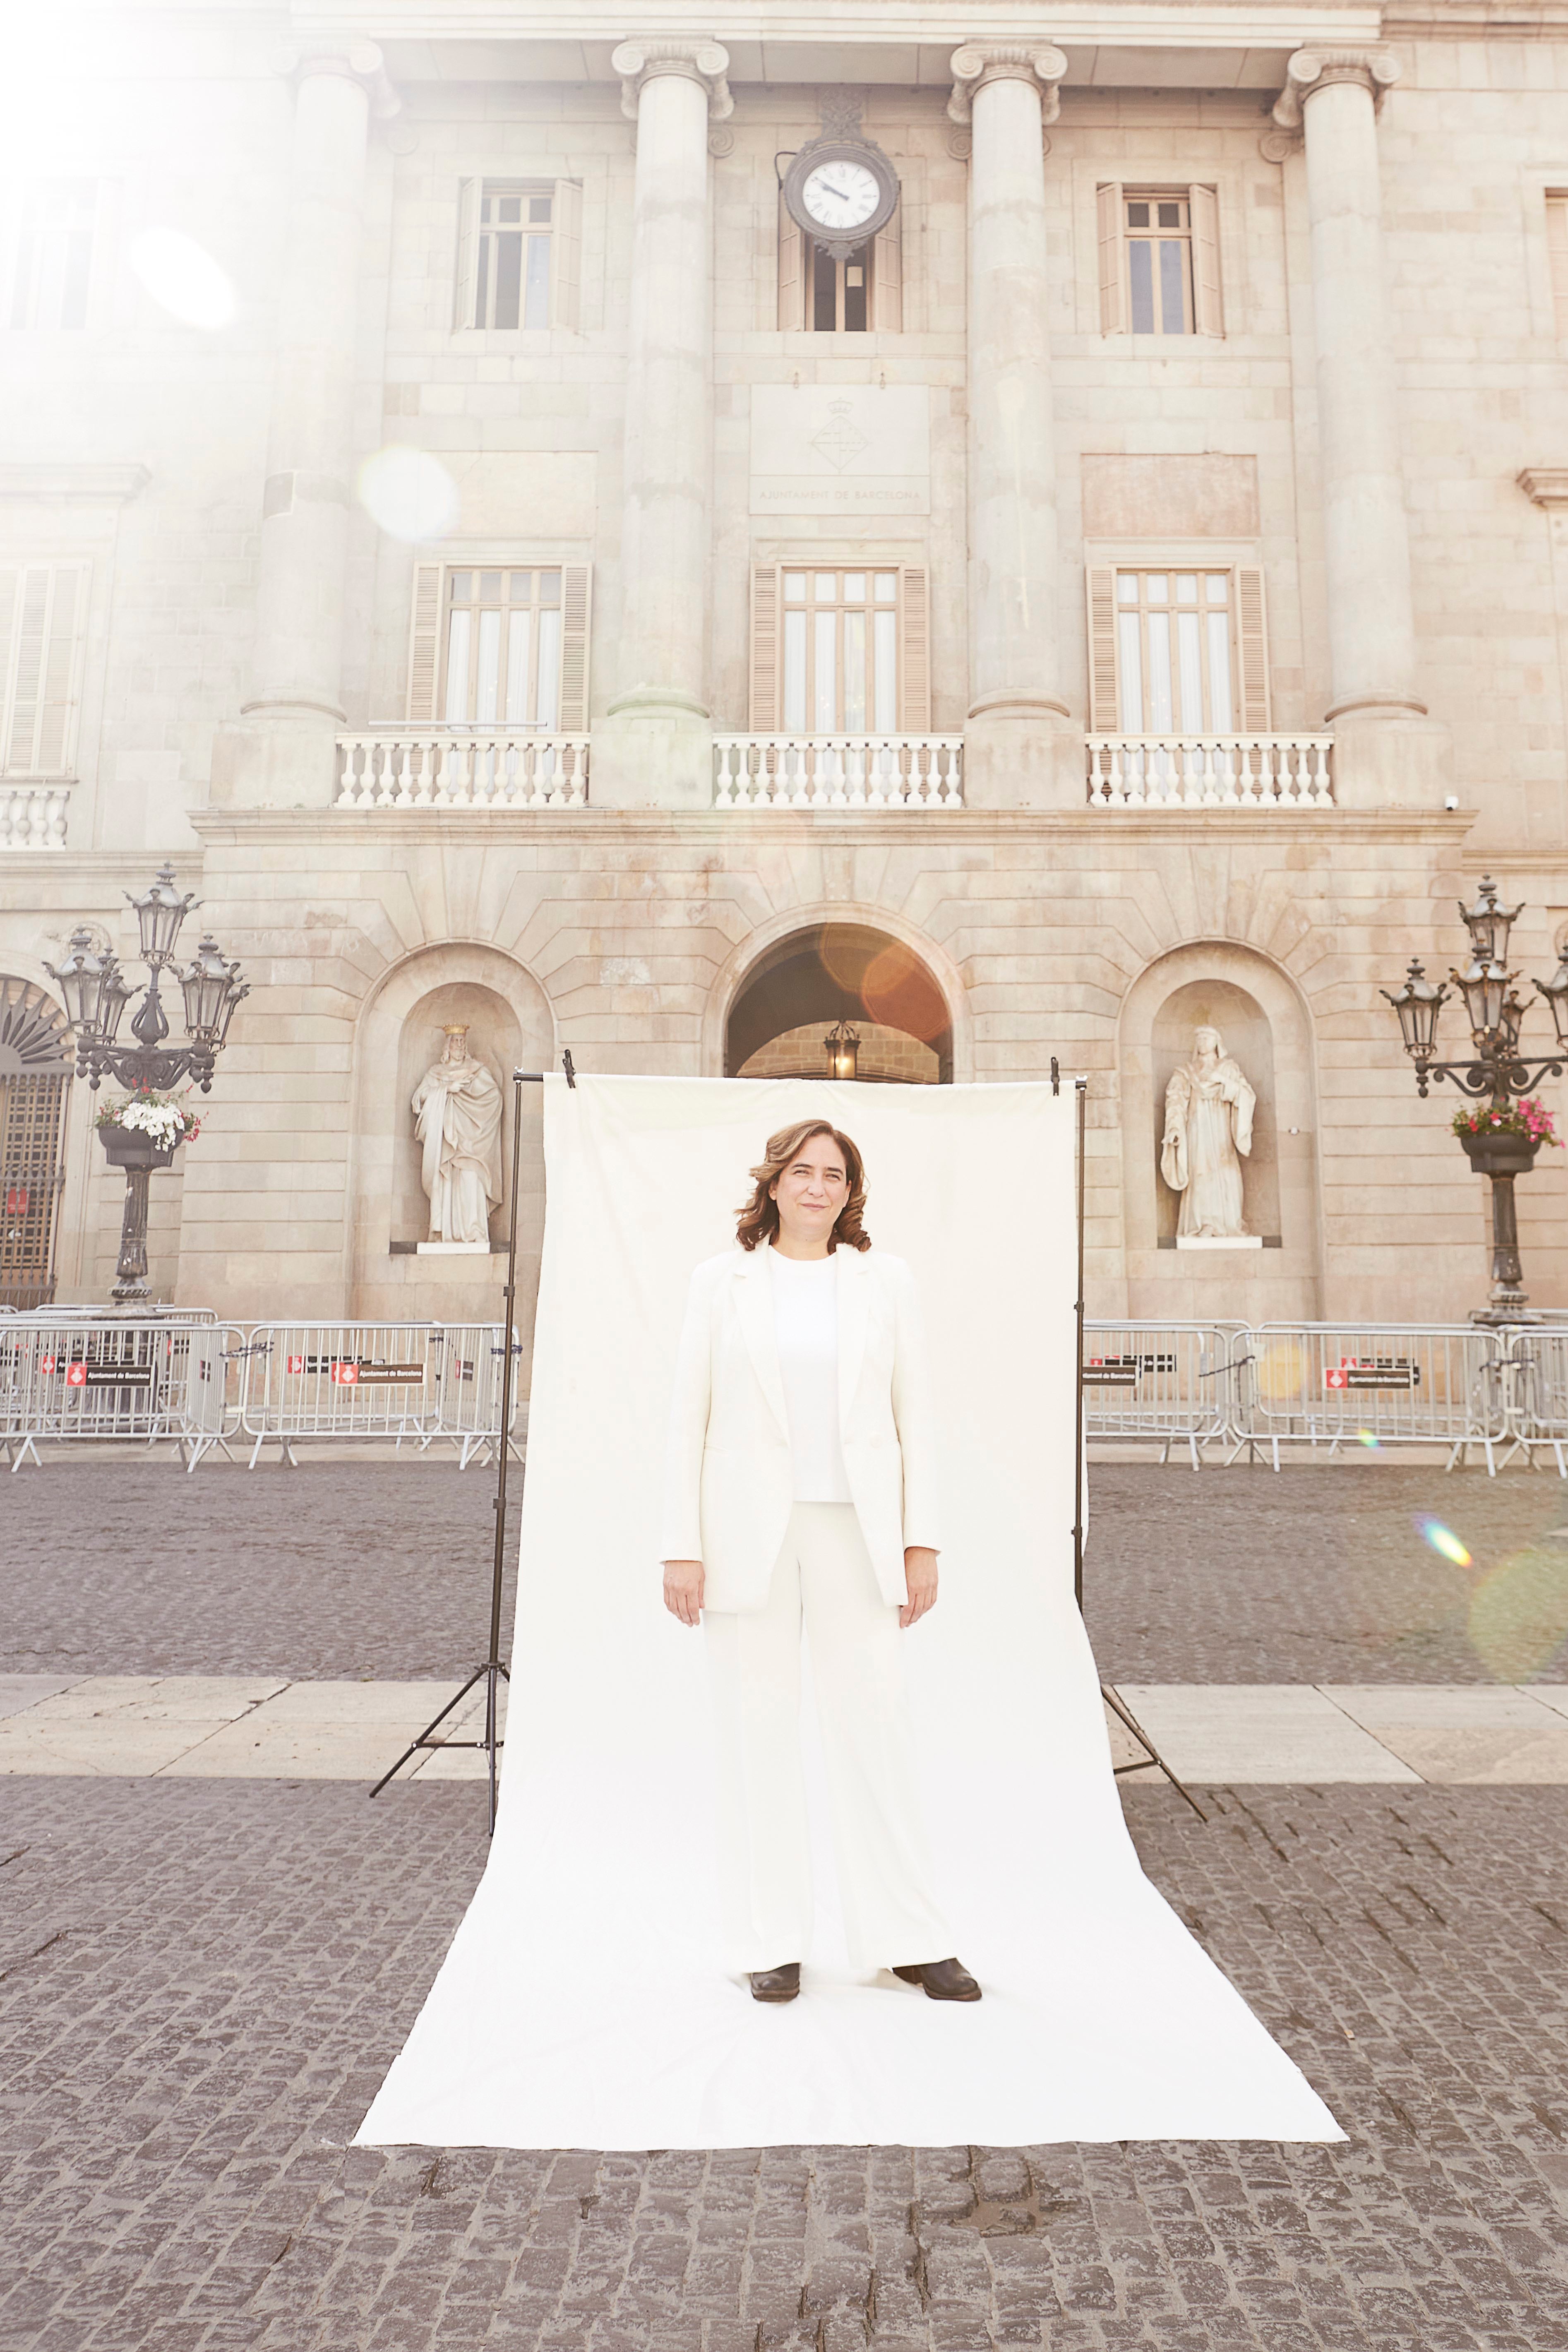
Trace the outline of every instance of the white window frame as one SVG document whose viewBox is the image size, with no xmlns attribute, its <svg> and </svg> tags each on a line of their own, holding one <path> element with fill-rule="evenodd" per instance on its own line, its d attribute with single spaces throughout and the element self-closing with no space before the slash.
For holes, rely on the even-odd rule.
<svg viewBox="0 0 1568 2352">
<path fill-rule="evenodd" d="M 481 173 L 458 184 L 457 252 L 454 282 L 453 332 L 512 340 L 563 329 L 575 332 L 581 324 L 582 182 L 540 174 Z M 521 259 L 518 324 L 506 328 L 478 320 L 481 294 L 492 309 L 497 266 L 496 233 L 507 234 L 512 225 L 486 224 L 485 205 L 520 198 L 524 216 L 514 227 L 523 243 L 542 243 L 547 252 L 547 286 L 543 318 L 527 325 L 528 255 Z M 530 200 L 542 200 L 550 205 L 549 221 L 534 224 L 526 217 Z"/>
<path fill-rule="evenodd" d="M 1132 339 L 1127 319 L 1125 240 L 1121 198 L 1127 192 L 1184 195 L 1212 215 L 1213 244 L 1200 274 L 1194 258 L 1194 324 L 1197 336 L 1217 341 L 1237 337 L 1248 315 L 1247 226 L 1251 187 L 1272 169 L 1260 162 L 1255 170 L 1213 169 L 1194 178 L 1193 158 L 1130 143 L 1121 179 L 1108 180 L 1104 164 L 1081 156 L 1071 163 L 1075 314 L 1080 334 Z M 1139 337 L 1138 351 L 1169 351 L 1173 337 Z"/>
<path fill-rule="evenodd" d="M 82 559 L 7 557 L 0 560 L 0 779 L 75 780 L 91 587 L 91 563 Z"/>
<path fill-rule="evenodd" d="M 91 329 L 96 321 L 103 268 L 106 226 L 106 183 L 97 175 L 58 173 L 37 174 L 16 185 L 3 313 L 0 318 L 7 331 L 21 333 L 79 333 Z M 81 316 L 68 322 L 58 315 L 59 303 L 47 298 L 64 289 L 58 281 L 51 289 L 47 262 L 53 236 L 47 228 L 39 232 L 29 223 L 33 205 L 44 189 L 61 186 L 81 189 L 89 214 L 86 226 L 87 251 L 81 294 Z"/>
<path fill-rule="evenodd" d="M 924 734 L 931 730 L 930 572 L 926 562 L 877 558 L 868 551 L 830 553 L 825 550 L 805 562 L 797 550 L 782 559 L 752 562 L 749 657 L 751 728 L 757 732 L 813 736 Z M 865 614 L 867 705 L 862 724 L 839 724 L 847 620 L 854 611 Z M 890 575 L 896 579 L 896 596 L 879 609 L 893 614 L 894 675 L 891 725 L 878 724 L 876 695 L 876 580 Z M 814 698 L 816 631 L 829 610 L 833 613 L 837 670 L 833 724 L 819 724 L 825 714 Z M 808 651 L 804 709 L 789 698 L 787 636 L 795 618 L 803 618 Z M 819 604 L 813 591 L 816 575 L 832 573 L 838 579 L 864 575 L 867 593 L 858 602 L 840 593 Z M 808 593 L 797 602 L 787 593 L 786 579 L 805 575 Z M 803 723 L 791 724 L 791 709 L 802 713 Z"/>
<path fill-rule="evenodd" d="M 468 560 L 456 553 L 447 562 L 414 565 L 406 712 L 409 722 L 456 732 L 549 736 L 584 733 L 588 723 L 588 664 L 592 583 L 590 564 L 555 551 L 510 551 L 502 554 L 491 549 Z M 496 710 L 491 716 L 476 716 L 484 664 L 483 630 L 468 622 L 468 709 L 455 717 L 448 709 L 454 578 L 491 572 L 507 584 L 513 574 L 559 573 L 560 599 L 553 607 L 532 595 L 526 608 L 504 593 L 493 601 L 475 596 L 457 609 L 468 614 L 496 612 Z M 534 615 L 554 610 L 560 616 L 553 667 L 553 711 L 541 718 L 537 675 L 541 646 L 548 635 L 540 618 L 517 633 L 511 616 L 526 610 Z M 503 670 L 520 651 L 529 665 L 532 717 L 507 718 Z"/>
<path fill-rule="evenodd" d="M 1100 737 L 1132 733 L 1256 735 L 1272 732 L 1273 700 L 1265 573 L 1255 551 L 1242 555 L 1232 546 L 1195 547 L 1190 543 L 1178 549 L 1102 547 L 1086 549 L 1087 659 L 1089 733 Z M 1189 575 L 1228 574 L 1227 598 L 1231 721 L 1227 728 L 1184 726 L 1178 691 L 1173 691 L 1172 719 L 1166 727 L 1152 724 L 1145 686 L 1142 728 L 1124 725 L 1125 683 L 1121 621 L 1127 609 L 1115 592 L 1118 574 L 1163 574 L 1173 583 L 1165 609 L 1173 614 L 1183 609 L 1173 592 L 1177 578 Z M 1207 610 L 1201 587 L 1194 608 L 1200 614 Z"/>
</svg>

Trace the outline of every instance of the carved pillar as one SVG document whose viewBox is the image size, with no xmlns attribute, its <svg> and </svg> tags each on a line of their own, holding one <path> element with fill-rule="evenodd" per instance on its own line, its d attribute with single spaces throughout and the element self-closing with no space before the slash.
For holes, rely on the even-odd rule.
<svg viewBox="0 0 1568 2352">
<path fill-rule="evenodd" d="M 1061 49 L 1042 46 L 972 44 L 953 52 L 950 116 L 972 126 L 968 339 L 970 708 L 965 732 L 965 800 L 980 806 L 1079 805 L 1085 797 L 1082 737 L 1071 725 L 1062 691 L 1057 610 L 1058 565 L 1047 288 L 1043 126 L 1060 110 L 1058 85 L 1068 63 Z"/>
<path fill-rule="evenodd" d="M 1327 718 L 1336 734 L 1336 789 L 1342 801 L 1438 805 L 1446 778 L 1447 730 L 1428 720 L 1417 690 L 1418 669 L 1391 326 L 1383 251 L 1376 110 L 1400 68 L 1376 53 L 1302 51 L 1293 56 L 1274 116 L 1282 130 L 1303 131 L 1310 236 L 1331 686 Z"/>
<path fill-rule="evenodd" d="M 711 730 L 706 697 L 710 457 L 711 230 L 709 184 L 710 123 L 731 113 L 726 50 L 710 39 L 626 41 L 612 55 L 623 80 L 623 109 L 637 123 L 634 233 L 627 352 L 624 495 L 621 542 L 622 621 L 617 667 L 624 685 L 595 736 L 591 791 L 598 805 L 708 805 L 712 799 Z"/>
<path fill-rule="evenodd" d="M 324 806 L 335 793 L 335 734 L 344 719 L 340 699 L 349 508 L 353 493 L 352 403 L 369 116 L 398 110 L 376 47 L 366 41 L 339 52 L 288 58 L 287 68 L 297 71 L 289 205 L 280 275 L 249 692 L 237 727 L 226 730 L 214 749 L 214 798 Z"/>
</svg>

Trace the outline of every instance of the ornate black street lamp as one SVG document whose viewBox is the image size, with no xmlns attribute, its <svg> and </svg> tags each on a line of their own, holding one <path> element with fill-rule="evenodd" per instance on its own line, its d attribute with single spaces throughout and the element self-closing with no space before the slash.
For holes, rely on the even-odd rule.
<svg viewBox="0 0 1568 2352">
<path fill-rule="evenodd" d="M 235 1009 L 249 992 L 236 963 L 227 962 L 210 935 L 204 936 L 192 960 L 178 975 L 187 1034 L 183 1044 L 166 1044 L 171 1026 L 159 997 L 162 977 L 174 963 L 175 941 L 195 896 L 177 893 L 173 866 L 164 864 L 142 897 L 124 894 L 138 914 L 141 955 L 150 972 L 142 1003 L 130 1025 L 134 1044 L 117 1043 L 126 1007 L 137 991 L 110 950 L 99 954 L 85 926 L 73 932 L 61 967 L 45 966 L 60 989 L 77 1046 L 77 1076 L 87 1076 L 94 1091 L 108 1074 L 135 1097 L 164 1092 L 188 1076 L 208 1093 L 217 1054 L 223 1050 Z M 171 1166 L 179 1138 L 163 1143 L 144 1129 L 109 1125 L 98 1129 L 109 1162 L 126 1173 L 126 1195 L 113 1299 L 128 1303 L 146 1297 L 148 1184 L 152 1171 Z"/>
<path fill-rule="evenodd" d="M 1568 945 L 1551 980 L 1531 983 L 1551 1008 L 1558 1045 L 1553 1053 L 1530 1057 L 1521 1053 L 1521 1033 L 1526 1006 L 1512 989 L 1516 975 L 1507 969 L 1509 934 L 1523 906 L 1503 907 L 1490 876 L 1483 876 L 1475 907 L 1458 907 L 1470 936 L 1470 962 L 1465 971 L 1449 972 L 1469 1017 L 1473 1052 L 1459 1061 L 1436 1059 L 1437 1018 L 1451 992 L 1426 980 L 1419 960 L 1412 960 L 1405 982 L 1398 992 L 1381 991 L 1398 1014 L 1405 1048 L 1414 1062 L 1419 1096 L 1426 1097 L 1430 1080 L 1448 1078 L 1471 1098 L 1485 1098 L 1490 1111 L 1507 1115 L 1511 1098 L 1528 1097 L 1546 1075 L 1562 1076 L 1568 1057 Z M 1531 1171 L 1542 1137 L 1488 1126 L 1482 1117 L 1472 1132 L 1458 1132 L 1472 1168 L 1488 1176 L 1491 1188 L 1493 1244 L 1491 1303 L 1483 1320 L 1506 1322 L 1525 1309 L 1513 1189 L 1515 1176 Z"/>
<path fill-rule="evenodd" d="M 860 1042 L 859 1034 L 846 1018 L 839 1018 L 824 1040 L 829 1078 L 839 1080 L 854 1080 L 857 1076 L 858 1054 Z"/>
</svg>

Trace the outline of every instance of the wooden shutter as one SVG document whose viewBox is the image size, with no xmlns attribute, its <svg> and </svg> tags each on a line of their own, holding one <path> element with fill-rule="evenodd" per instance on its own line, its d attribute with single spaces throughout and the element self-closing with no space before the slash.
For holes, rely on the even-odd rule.
<svg viewBox="0 0 1568 2352">
<path fill-rule="evenodd" d="M 1121 183 L 1101 184 L 1097 190 L 1097 215 L 1100 306 L 1100 331 L 1103 334 L 1116 333 L 1124 330 L 1122 195 Z"/>
<path fill-rule="evenodd" d="M 581 302 L 582 185 L 575 181 L 557 180 L 553 185 L 552 216 L 551 324 L 575 331 L 579 329 Z"/>
<path fill-rule="evenodd" d="M 560 730 L 564 732 L 584 732 L 588 725 L 588 664 L 591 598 L 591 567 L 585 563 L 566 563 L 563 568 L 563 617 L 560 690 L 558 705 Z"/>
<path fill-rule="evenodd" d="M 78 659 L 86 612 L 87 570 L 81 565 L 26 565 L 0 571 L 0 681 L 5 705 L 4 770 L 12 774 L 63 775 L 68 772 L 74 751 Z"/>
<path fill-rule="evenodd" d="M 778 208 L 777 326 L 781 331 L 800 330 L 805 324 L 804 259 L 802 232 L 784 204 L 781 193 Z"/>
<path fill-rule="evenodd" d="M 1194 332 L 1222 337 L 1224 327 L 1220 277 L 1218 206 L 1216 191 L 1207 186 L 1194 185 L 1190 191 Z"/>
<path fill-rule="evenodd" d="M 1568 334 L 1568 195 L 1553 194 L 1547 198 L 1546 209 L 1549 260 L 1552 291 L 1558 333 Z"/>
<path fill-rule="evenodd" d="M 901 206 L 897 206 L 887 226 L 872 240 L 871 268 L 871 323 L 876 331 L 902 332 L 903 307 L 901 254 Z"/>
<path fill-rule="evenodd" d="M 1239 696 L 1238 722 L 1243 732 L 1268 733 L 1271 722 L 1264 576 L 1261 566 L 1239 564 L 1235 571 Z"/>
<path fill-rule="evenodd" d="M 931 673 L 929 572 L 926 566 L 901 566 L 900 584 L 900 642 L 899 714 L 900 733 L 921 734 L 931 730 Z"/>
<path fill-rule="evenodd" d="M 1112 736 L 1121 731 L 1116 639 L 1116 572 L 1112 566 L 1090 565 L 1086 573 L 1090 733 Z"/>
<path fill-rule="evenodd" d="M 780 570 L 777 564 L 755 564 L 752 575 L 750 667 L 750 727 L 754 733 L 773 733 L 781 726 L 782 669 L 780 620 Z"/>
<path fill-rule="evenodd" d="M 477 279 L 478 226 L 482 184 L 477 178 L 459 182 L 458 236 L 454 289 L 453 329 L 471 328 L 475 323 Z"/>
<path fill-rule="evenodd" d="M 407 697 L 407 718 L 411 723 L 430 724 L 437 718 L 437 674 L 441 633 L 443 566 L 437 562 L 415 564 Z"/>
</svg>

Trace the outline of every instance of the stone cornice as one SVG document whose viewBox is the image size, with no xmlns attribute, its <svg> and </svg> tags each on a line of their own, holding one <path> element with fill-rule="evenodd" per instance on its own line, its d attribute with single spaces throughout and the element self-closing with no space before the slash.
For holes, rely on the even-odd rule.
<svg viewBox="0 0 1568 2352">
<path fill-rule="evenodd" d="M 1568 508 L 1568 466 L 1524 468 L 1516 478 L 1518 485 L 1532 501 L 1548 509 Z"/>
<path fill-rule="evenodd" d="M 1033 89 L 1043 83 L 1042 119 L 1047 124 L 1056 121 L 1060 110 L 1059 83 L 1069 68 L 1066 52 L 1052 45 L 967 42 L 953 51 L 950 65 L 955 79 L 946 108 L 950 118 L 959 125 L 970 124 L 973 94 L 989 82 L 1000 79 L 1022 79 Z"/>
<path fill-rule="evenodd" d="M 1458 849 L 1476 822 L 1474 810 L 1443 811 L 1323 809 L 1273 813 L 1242 810 L 886 810 L 872 814 L 783 809 L 668 811 L 584 808 L 538 811 L 195 809 L 187 819 L 207 849 L 294 842 L 303 855 L 329 845 L 443 845 L 447 847 L 595 843 L 732 845 L 740 859 L 753 844 L 808 841 L 834 845 L 913 845 L 1047 840 L 1105 851 L 1120 842 L 1227 846 L 1242 841 L 1286 851 L 1306 841 L 1328 849 L 1354 844 L 1424 844 Z M 50 856 L 51 869 L 69 862 L 69 850 Z"/>
<path fill-rule="evenodd" d="M 0 464 L 0 498 L 57 502 L 69 501 L 108 505 L 122 503 L 135 498 L 152 478 L 149 469 L 141 464 L 100 464 L 44 461 Z"/>
<path fill-rule="evenodd" d="M 1493 39 L 1510 41 L 1568 38 L 1568 0 L 1389 0 L 1383 12 L 1383 31 L 1387 39 L 1472 40 Z"/>
</svg>

